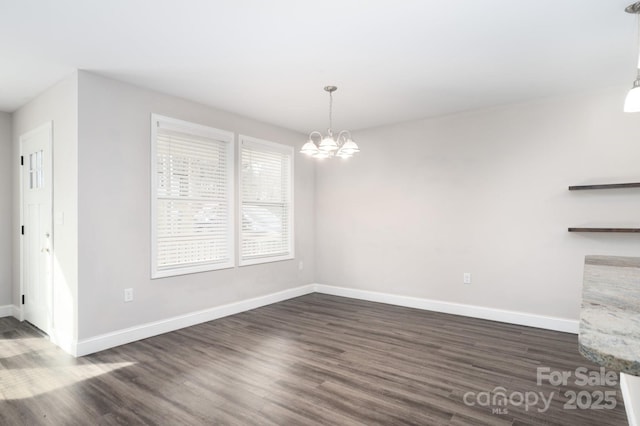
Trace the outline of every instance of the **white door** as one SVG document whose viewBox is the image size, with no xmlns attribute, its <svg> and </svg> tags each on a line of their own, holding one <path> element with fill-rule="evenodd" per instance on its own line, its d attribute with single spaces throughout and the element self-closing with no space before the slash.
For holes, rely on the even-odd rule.
<svg viewBox="0 0 640 426">
<path fill-rule="evenodd" d="M 52 136 L 52 124 L 48 123 L 21 136 L 22 174 L 22 216 L 23 220 L 22 255 L 23 301 L 24 319 L 31 323 L 49 335 L 52 327 L 52 249 L 53 245 L 52 224 L 52 158 L 51 154 Z"/>
</svg>

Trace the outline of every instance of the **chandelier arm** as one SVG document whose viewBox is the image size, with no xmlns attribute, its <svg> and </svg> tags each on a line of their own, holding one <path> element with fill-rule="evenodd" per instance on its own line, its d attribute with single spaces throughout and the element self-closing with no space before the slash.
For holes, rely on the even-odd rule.
<svg viewBox="0 0 640 426">
<path fill-rule="evenodd" d="M 323 137 L 320 131 L 312 131 L 309 135 L 309 140 L 311 140 L 314 144 L 318 145 L 319 142 L 322 141 Z M 313 136 L 318 136 L 318 142 L 317 142 L 313 140 Z"/>
<path fill-rule="evenodd" d="M 350 131 L 346 130 L 342 130 L 338 135 L 337 140 L 338 146 L 342 146 L 347 140 L 351 138 L 351 136 Z"/>
</svg>

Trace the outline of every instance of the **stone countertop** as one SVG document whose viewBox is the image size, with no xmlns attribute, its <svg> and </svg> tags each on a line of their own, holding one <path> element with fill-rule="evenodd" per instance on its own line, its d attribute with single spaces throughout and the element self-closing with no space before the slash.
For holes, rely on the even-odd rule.
<svg viewBox="0 0 640 426">
<path fill-rule="evenodd" d="M 581 313 L 579 331 L 579 350 L 586 358 L 610 369 L 640 377 L 640 257 L 586 256 L 585 259 Z"/>
</svg>

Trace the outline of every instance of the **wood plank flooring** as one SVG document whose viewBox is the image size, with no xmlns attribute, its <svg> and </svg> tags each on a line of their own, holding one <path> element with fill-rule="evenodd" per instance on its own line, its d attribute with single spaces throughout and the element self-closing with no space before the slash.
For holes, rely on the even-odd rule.
<svg viewBox="0 0 640 426">
<path fill-rule="evenodd" d="M 312 294 L 75 359 L 62 352 L 28 326 L 8 317 L 0 319 L 0 425 L 361 425 L 627 425 L 619 386 L 579 386 L 572 376 L 566 385 L 552 386 L 547 380 L 537 386 L 536 367 L 573 372 L 581 365 L 595 372 L 599 368 L 579 356 L 575 335 L 318 294 Z M 615 409 L 566 409 L 567 391 L 583 392 L 582 403 L 587 407 L 585 391 L 591 396 L 604 391 L 615 392 Z M 501 390 L 513 399 L 505 405 L 479 405 L 483 397 Z M 547 412 L 542 402 L 526 408 L 517 395 L 533 397 L 533 392 L 552 398 Z"/>
</svg>

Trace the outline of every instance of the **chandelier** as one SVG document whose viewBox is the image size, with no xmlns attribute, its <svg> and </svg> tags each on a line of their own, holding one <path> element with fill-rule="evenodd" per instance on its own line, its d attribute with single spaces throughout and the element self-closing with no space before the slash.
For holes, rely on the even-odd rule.
<svg viewBox="0 0 640 426">
<path fill-rule="evenodd" d="M 333 157 L 339 157 L 345 159 L 349 158 L 360 151 L 357 145 L 353 140 L 349 131 L 345 130 L 340 131 L 335 138 L 332 130 L 332 93 L 337 90 L 337 86 L 327 86 L 323 89 L 328 92 L 330 100 L 329 105 L 329 126 L 326 137 L 320 132 L 316 131 L 312 131 L 309 135 L 308 141 L 303 146 L 300 152 L 308 155 L 314 158 L 321 159 Z"/>
</svg>

